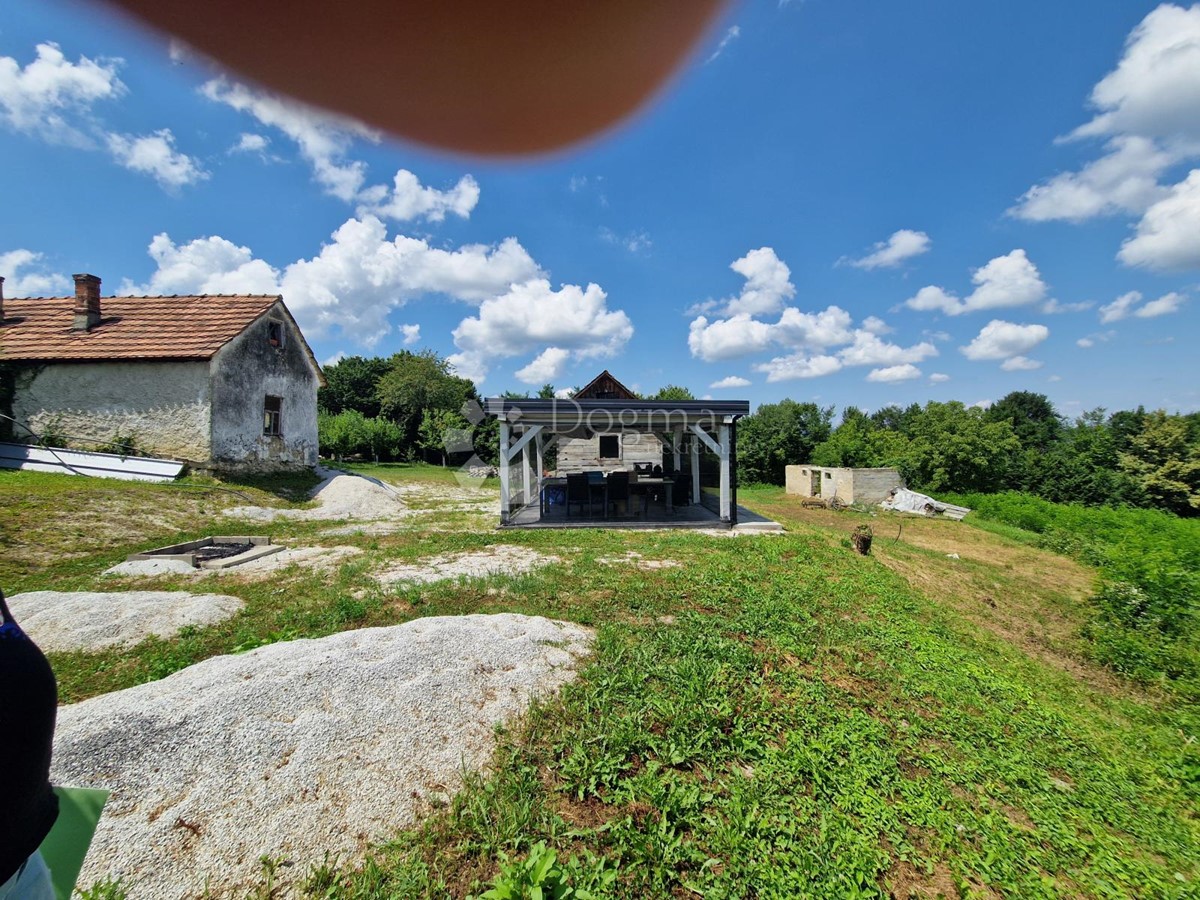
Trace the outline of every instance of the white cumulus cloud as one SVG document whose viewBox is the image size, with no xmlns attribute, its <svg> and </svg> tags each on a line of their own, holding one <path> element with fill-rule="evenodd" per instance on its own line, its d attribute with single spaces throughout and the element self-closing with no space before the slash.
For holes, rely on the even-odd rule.
<svg viewBox="0 0 1200 900">
<path fill-rule="evenodd" d="M 740 315 L 710 322 L 705 316 L 698 316 L 689 326 L 688 344 L 692 355 L 709 362 L 737 358 L 765 350 L 772 344 L 772 326 L 752 318 L 748 315 Z"/>
<path fill-rule="evenodd" d="M 943 373 L 933 373 L 928 377 L 931 384 L 944 383 L 950 380 L 950 375 Z"/>
<path fill-rule="evenodd" d="M 207 82 L 200 89 L 202 94 L 209 99 L 253 116 L 260 124 L 280 130 L 297 144 L 301 154 L 312 166 L 315 179 L 331 195 L 348 202 L 356 200 L 366 180 L 366 165 L 360 161 L 347 161 L 343 159 L 354 136 L 370 141 L 378 141 L 378 134 L 360 123 L 333 115 L 299 103 L 274 96 L 221 77 Z"/>
<path fill-rule="evenodd" d="M 400 221 L 407 221 L 421 218 L 440 223 L 449 212 L 461 218 L 468 218 L 479 201 L 480 193 L 479 185 L 471 175 L 464 175 L 455 186 L 445 191 L 422 185 L 416 175 L 406 169 L 399 169 L 394 177 L 392 190 L 379 186 L 365 190 L 360 198 L 360 214 L 366 212 Z"/>
<path fill-rule="evenodd" d="M 721 389 L 740 388 L 750 386 L 752 382 L 750 380 L 743 377 L 731 375 L 709 384 L 711 389 Z"/>
<path fill-rule="evenodd" d="M 514 373 L 517 378 L 526 384 L 539 385 L 552 382 L 562 375 L 570 356 L 570 351 L 563 348 L 553 347 L 548 347 L 528 364 Z"/>
<path fill-rule="evenodd" d="M 403 324 L 398 327 L 402 335 L 402 341 L 404 345 L 409 346 L 417 343 L 420 339 L 420 324 Z"/>
<path fill-rule="evenodd" d="M 769 383 L 791 380 L 821 377 L 838 372 L 842 367 L 842 363 L 835 357 L 826 355 L 808 356 L 802 353 L 773 358 L 765 363 L 754 365 L 755 370 L 765 373 Z"/>
<path fill-rule="evenodd" d="M 866 377 L 867 381 L 883 383 L 892 383 L 910 380 L 921 377 L 921 370 L 911 363 L 907 363 L 888 367 L 873 369 Z"/>
<path fill-rule="evenodd" d="M 920 311 L 939 311 L 949 315 L 958 315 L 975 311 L 1028 305 L 1045 300 L 1048 289 L 1037 268 L 1028 258 L 1023 249 L 1015 249 L 1006 255 L 994 258 L 973 273 L 972 279 L 975 289 L 963 300 L 939 286 L 926 286 L 904 303 L 908 308 Z"/>
<path fill-rule="evenodd" d="M 1043 366 L 1043 362 L 1018 355 L 1005 360 L 1001 365 L 1001 369 L 1005 371 L 1029 371 L 1038 369 Z"/>
<path fill-rule="evenodd" d="M 911 364 L 939 354 L 933 343 L 923 342 L 907 348 L 884 341 L 874 334 L 866 331 L 857 331 L 853 343 L 838 352 L 838 356 L 845 365 L 881 366 L 896 367 L 900 364 Z"/>
<path fill-rule="evenodd" d="M 254 256 L 251 250 L 215 235 L 176 245 L 166 233 L 156 236 L 148 248 L 157 268 L 145 284 L 124 284 L 122 292 L 144 294 L 233 293 L 281 293 L 308 336 L 322 336 L 335 327 L 368 348 L 391 330 L 387 320 L 390 311 L 420 296 L 437 295 L 474 305 L 507 292 L 511 286 L 539 276 L 542 271 L 517 241 L 510 237 L 496 246 L 466 245 L 454 250 L 433 248 L 425 241 L 401 234 L 389 239 L 385 225 L 378 218 L 348 219 L 314 257 L 297 260 L 280 269 Z"/>
<path fill-rule="evenodd" d="M 1075 130 L 1072 136 L 1083 137 L 1127 133 L 1141 134 L 1171 140 L 1186 138 L 1200 141 L 1200 121 L 1195 113 L 1200 106 L 1200 6 L 1182 7 L 1164 3 L 1149 13 L 1127 38 L 1124 53 L 1116 68 L 1095 85 L 1089 101 L 1098 112 L 1090 122 Z"/>
<path fill-rule="evenodd" d="M 59 142 L 90 144 L 90 140 L 64 117 L 69 113 L 88 113 L 92 105 L 98 101 L 116 98 L 125 93 L 125 87 L 117 76 L 120 60 L 93 60 L 81 55 L 77 64 L 68 61 L 57 44 L 49 42 L 36 45 L 36 59 L 22 68 L 15 58 L 0 56 L 0 108 L 8 125 L 19 131 L 38 134 L 46 139 Z"/>
<path fill-rule="evenodd" d="M 6 278 L 2 289 L 7 297 L 62 296 L 72 291 L 72 280 L 63 274 L 46 271 L 43 254 L 25 249 L 17 249 L 0 254 L 0 276 Z"/>
<path fill-rule="evenodd" d="M 1150 12 L 1129 34 L 1119 64 L 1092 89 L 1089 102 L 1096 112 L 1091 120 L 1073 131 L 1065 140 L 1104 138 L 1106 154 L 1075 172 L 1063 173 L 1029 189 L 1010 213 L 1031 220 L 1060 219 L 1077 222 L 1099 215 L 1118 213 L 1140 216 L 1135 236 L 1124 242 L 1117 256 L 1122 263 L 1158 270 L 1200 268 L 1200 170 L 1193 170 L 1184 181 L 1169 187 L 1159 182 L 1175 164 L 1200 158 L 1200 27 L 1200 4 L 1187 8 L 1165 3 Z"/>
<path fill-rule="evenodd" d="M 269 144 L 269 139 L 263 135 L 255 133 L 242 133 L 237 143 L 230 147 L 228 153 L 251 153 L 260 155 L 264 154 Z"/>
<path fill-rule="evenodd" d="M 927 233 L 906 229 L 902 229 L 893 233 L 886 242 L 879 242 L 873 245 L 872 252 L 861 258 L 843 261 L 852 266 L 868 270 L 895 267 L 907 260 L 930 251 L 931 241 Z"/>
<path fill-rule="evenodd" d="M 606 293 L 598 285 L 590 284 L 585 288 L 567 283 L 555 291 L 544 277 L 513 285 L 506 293 L 483 301 L 476 316 L 463 319 L 452 334 L 459 352 L 448 358 L 459 372 L 478 382 L 483 380 L 495 360 L 527 354 L 546 347 L 569 351 L 577 359 L 610 356 L 619 352 L 633 335 L 633 325 L 624 311 L 608 309 Z"/>
<path fill-rule="evenodd" d="M 1124 242 L 1118 254 L 1119 260 L 1127 265 L 1144 267 L 1155 271 L 1167 271 L 1200 268 L 1200 169 L 1193 169 L 1185 180 L 1174 186 L 1167 195 L 1150 207 L 1137 225 L 1135 235 Z"/>
<path fill-rule="evenodd" d="M 1118 213 L 1140 214 L 1165 193 L 1158 179 L 1175 160 L 1175 156 L 1160 149 L 1153 140 L 1135 135 L 1124 135 L 1109 141 L 1107 155 L 1087 164 L 1078 172 L 1061 173 L 1048 181 L 1030 188 L 1009 212 L 1016 217 L 1031 221 L 1062 220 L 1080 222 L 1097 216 Z"/>
<path fill-rule="evenodd" d="M 1116 298 L 1113 302 L 1099 308 L 1099 317 L 1102 324 L 1109 324 L 1133 316 L 1141 318 L 1152 318 L 1176 312 L 1186 300 L 1185 296 L 1176 292 L 1169 293 L 1155 300 L 1142 303 L 1143 295 L 1137 291 L 1131 291 Z"/>
<path fill-rule="evenodd" d="M 209 175 L 194 158 L 175 149 L 175 137 L 170 129 L 162 129 L 152 134 L 140 136 L 121 134 L 109 134 L 107 140 L 108 148 L 114 159 L 126 169 L 152 176 L 164 189 L 173 190 L 207 179 Z"/>
<path fill-rule="evenodd" d="M 219 236 L 199 238 L 182 245 L 175 244 L 167 233 L 160 233 L 153 238 L 147 251 L 157 266 L 147 282 L 138 285 L 125 279 L 120 288 L 120 293 L 127 295 L 219 294 L 271 294 L 279 292 L 279 272 L 265 261 L 255 258 L 250 248 L 238 245 Z"/>
<path fill-rule="evenodd" d="M 359 216 L 372 215 L 403 222 L 421 218 L 441 222 L 448 213 L 467 218 L 479 201 L 480 186 L 471 175 L 463 176 L 456 185 L 444 191 L 422 185 L 414 174 L 404 169 L 397 170 L 392 185 L 367 185 L 367 165 L 360 160 L 348 159 L 348 153 L 355 138 L 376 144 L 380 139 L 379 133 L 359 122 L 258 90 L 222 77 L 207 81 L 200 90 L 205 97 L 251 116 L 264 126 L 277 129 L 295 142 L 301 155 L 311 165 L 314 178 L 329 195 L 355 205 Z"/>
<path fill-rule="evenodd" d="M 795 289 L 790 280 L 790 269 L 776 254 L 772 247 L 763 247 L 751 251 L 731 264 L 730 268 L 745 278 L 746 282 L 738 296 L 727 301 L 724 312 L 728 315 L 758 315 L 776 312 L 783 306 L 785 300 L 794 296 Z"/>
<path fill-rule="evenodd" d="M 967 345 L 959 349 L 969 359 L 977 361 L 986 360 L 1002 360 L 1022 355 L 1045 340 L 1049 335 L 1049 328 L 1040 324 L 1016 324 L 1001 320 L 993 320 L 982 328 L 979 334 Z"/>
</svg>

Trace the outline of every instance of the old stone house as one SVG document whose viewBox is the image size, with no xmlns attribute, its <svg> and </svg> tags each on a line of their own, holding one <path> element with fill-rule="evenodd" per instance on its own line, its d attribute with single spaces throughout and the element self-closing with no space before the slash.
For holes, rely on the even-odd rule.
<svg viewBox="0 0 1200 900">
<path fill-rule="evenodd" d="M 4 299 L 0 277 L 0 416 L 0 440 L 31 441 L 30 434 L 64 436 L 71 445 L 90 450 L 105 443 L 128 441 L 140 452 L 183 460 L 200 469 L 251 472 L 315 466 L 317 459 L 317 391 L 324 378 L 308 344 L 279 295 L 218 295 L 101 298 L 98 276 L 75 275 L 75 297 Z"/>
<path fill-rule="evenodd" d="M 663 443 L 657 434 L 625 430 L 608 433 L 601 432 L 575 437 L 562 437 L 558 444 L 557 471 L 561 474 L 589 471 L 631 470 L 639 464 L 661 465 L 663 461 Z M 571 400 L 638 400 L 637 396 L 605 370 L 595 379 L 572 396 Z"/>
</svg>

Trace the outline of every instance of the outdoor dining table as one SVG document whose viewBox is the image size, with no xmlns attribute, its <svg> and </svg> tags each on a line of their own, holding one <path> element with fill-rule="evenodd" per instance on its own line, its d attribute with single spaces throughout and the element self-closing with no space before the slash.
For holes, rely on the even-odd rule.
<svg viewBox="0 0 1200 900">
<path fill-rule="evenodd" d="M 664 498 L 667 512 L 673 515 L 673 479 L 657 476 L 642 476 L 635 480 L 631 478 L 629 484 L 631 492 L 644 492 L 648 489 L 660 487 L 664 489 Z M 545 516 L 550 505 L 549 495 L 552 490 L 561 491 L 565 499 L 567 480 L 565 476 L 555 476 L 543 479 L 540 495 L 540 515 Z M 602 491 L 606 518 L 608 509 L 607 483 L 604 474 L 595 472 L 589 472 L 589 490 L 593 492 Z"/>
</svg>

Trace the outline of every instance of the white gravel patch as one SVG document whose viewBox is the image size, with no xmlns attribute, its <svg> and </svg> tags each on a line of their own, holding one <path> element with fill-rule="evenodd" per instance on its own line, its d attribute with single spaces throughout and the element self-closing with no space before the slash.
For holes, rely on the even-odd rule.
<svg viewBox="0 0 1200 900">
<path fill-rule="evenodd" d="M 305 509 L 283 509 L 253 506 L 234 507 L 226 511 L 228 516 L 266 522 L 279 518 L 303 520 L 332 520 L 336 519 L 371 520 L 402 517 L 411 513 L 395 488 L 377 479 L 330 470 L 320 470 L 327 477 L 310 492 L 310 498 L 318 503 L 316 507 Z"/>
<path fill-rule="evenodd" d="M 263 854 L 294 863 L 277 871 L 281 880 L 298 880 L 326 856 L 355 861 L 367 847 L 416 822 L 430 808 L 430 798 L 458 791 L 463 769 L 485 766 L 494 748 L 494 726 L 524 712 L 533 696 L 552 693 L 574 676 L 574 667 L 590 648 L 593 632 L 575 624 L 509 614 L 419 619 L 399 626 L 349 631 L 321 639 L 272 644 L 241 655 L 212 658 L 160 680 L 59 709 L 52 777 L 55 782 L 113 790 L 79 880 L 84 887 L 102 878 L 124 878 L 131 898 L 180 898 L 200 895 L 206 887 L 218 897 L 237 893 L 258 875 Z"/>
<path fill-rule="evenodd" d="M 105 570 L 102 574 L 106 576 L 134 576 L 138 577 L 174 574 L 184 574 L 193 575 L 198 572 L 197 568 L 182 560 L 128 560 Z"/>
<path fill-rule="evenodd" d="M 375 574 L 375 578 L 385 584 L 404 582 L 417 583 L 428 583 L 461 577 L 484 577 L 497 574 L 510 575 L 522 574 L 542 566 L 559 561 L 559 557 L 540 553 L 521 546 L 500 544 L 481 550 L 425 558 L 414 564 L 395 564 Z"/>
<path fill-rule="evenodd" d="M 245 605 L 239 597 L 214 594 L 193 594 L 181 591 L 80 592 L 38 591 L 15 595 L 8 600 L 12 612 L 23 628 L 44 651 L 94 650 L 132 646 L 149 636 L 170 637 L 186 626 L 202 626 L 214 624 L 235 615 Z"/>
</svg>

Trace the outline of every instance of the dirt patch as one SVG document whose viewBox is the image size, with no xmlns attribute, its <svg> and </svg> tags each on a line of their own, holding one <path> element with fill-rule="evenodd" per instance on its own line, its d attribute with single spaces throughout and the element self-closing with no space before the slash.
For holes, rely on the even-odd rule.
<svg viewBox="0 0 1200 900">
<path fill-rule="evenodd" d="M 910 900 L 910 898 L 946 898 L 953 900 L 961 896 L 956 882 L 946 863 L 939 861 L 934 863 L 932 872 L 920 871 L 908 860 L 897 860 L 889 869 L 882 881 L 882 887 L 888 892 L 888 896 L 897 900 Z"/>
<path fill-rule="evenodd" d="M 375 578 L 385 584 L 413 583 L 420 584 L 465 577 L 486 577 L 492 575 L 519 575 L 558 561 L 559 557 L 540 553 L 522 546 L 501 544 L 475 551 L 428 557 L 414 563 L 395 564 L 375 574 Z"/>
<path fill-rule="evenodd" d="M 627 565 L 646 571 L 681 567 L 683 563 L 672 559 L 650 559 L 635 551 L 628 551 L 621 556 L 603 557 L 597 557 L 596 562 L 606 566 Z"/>
</svg>

